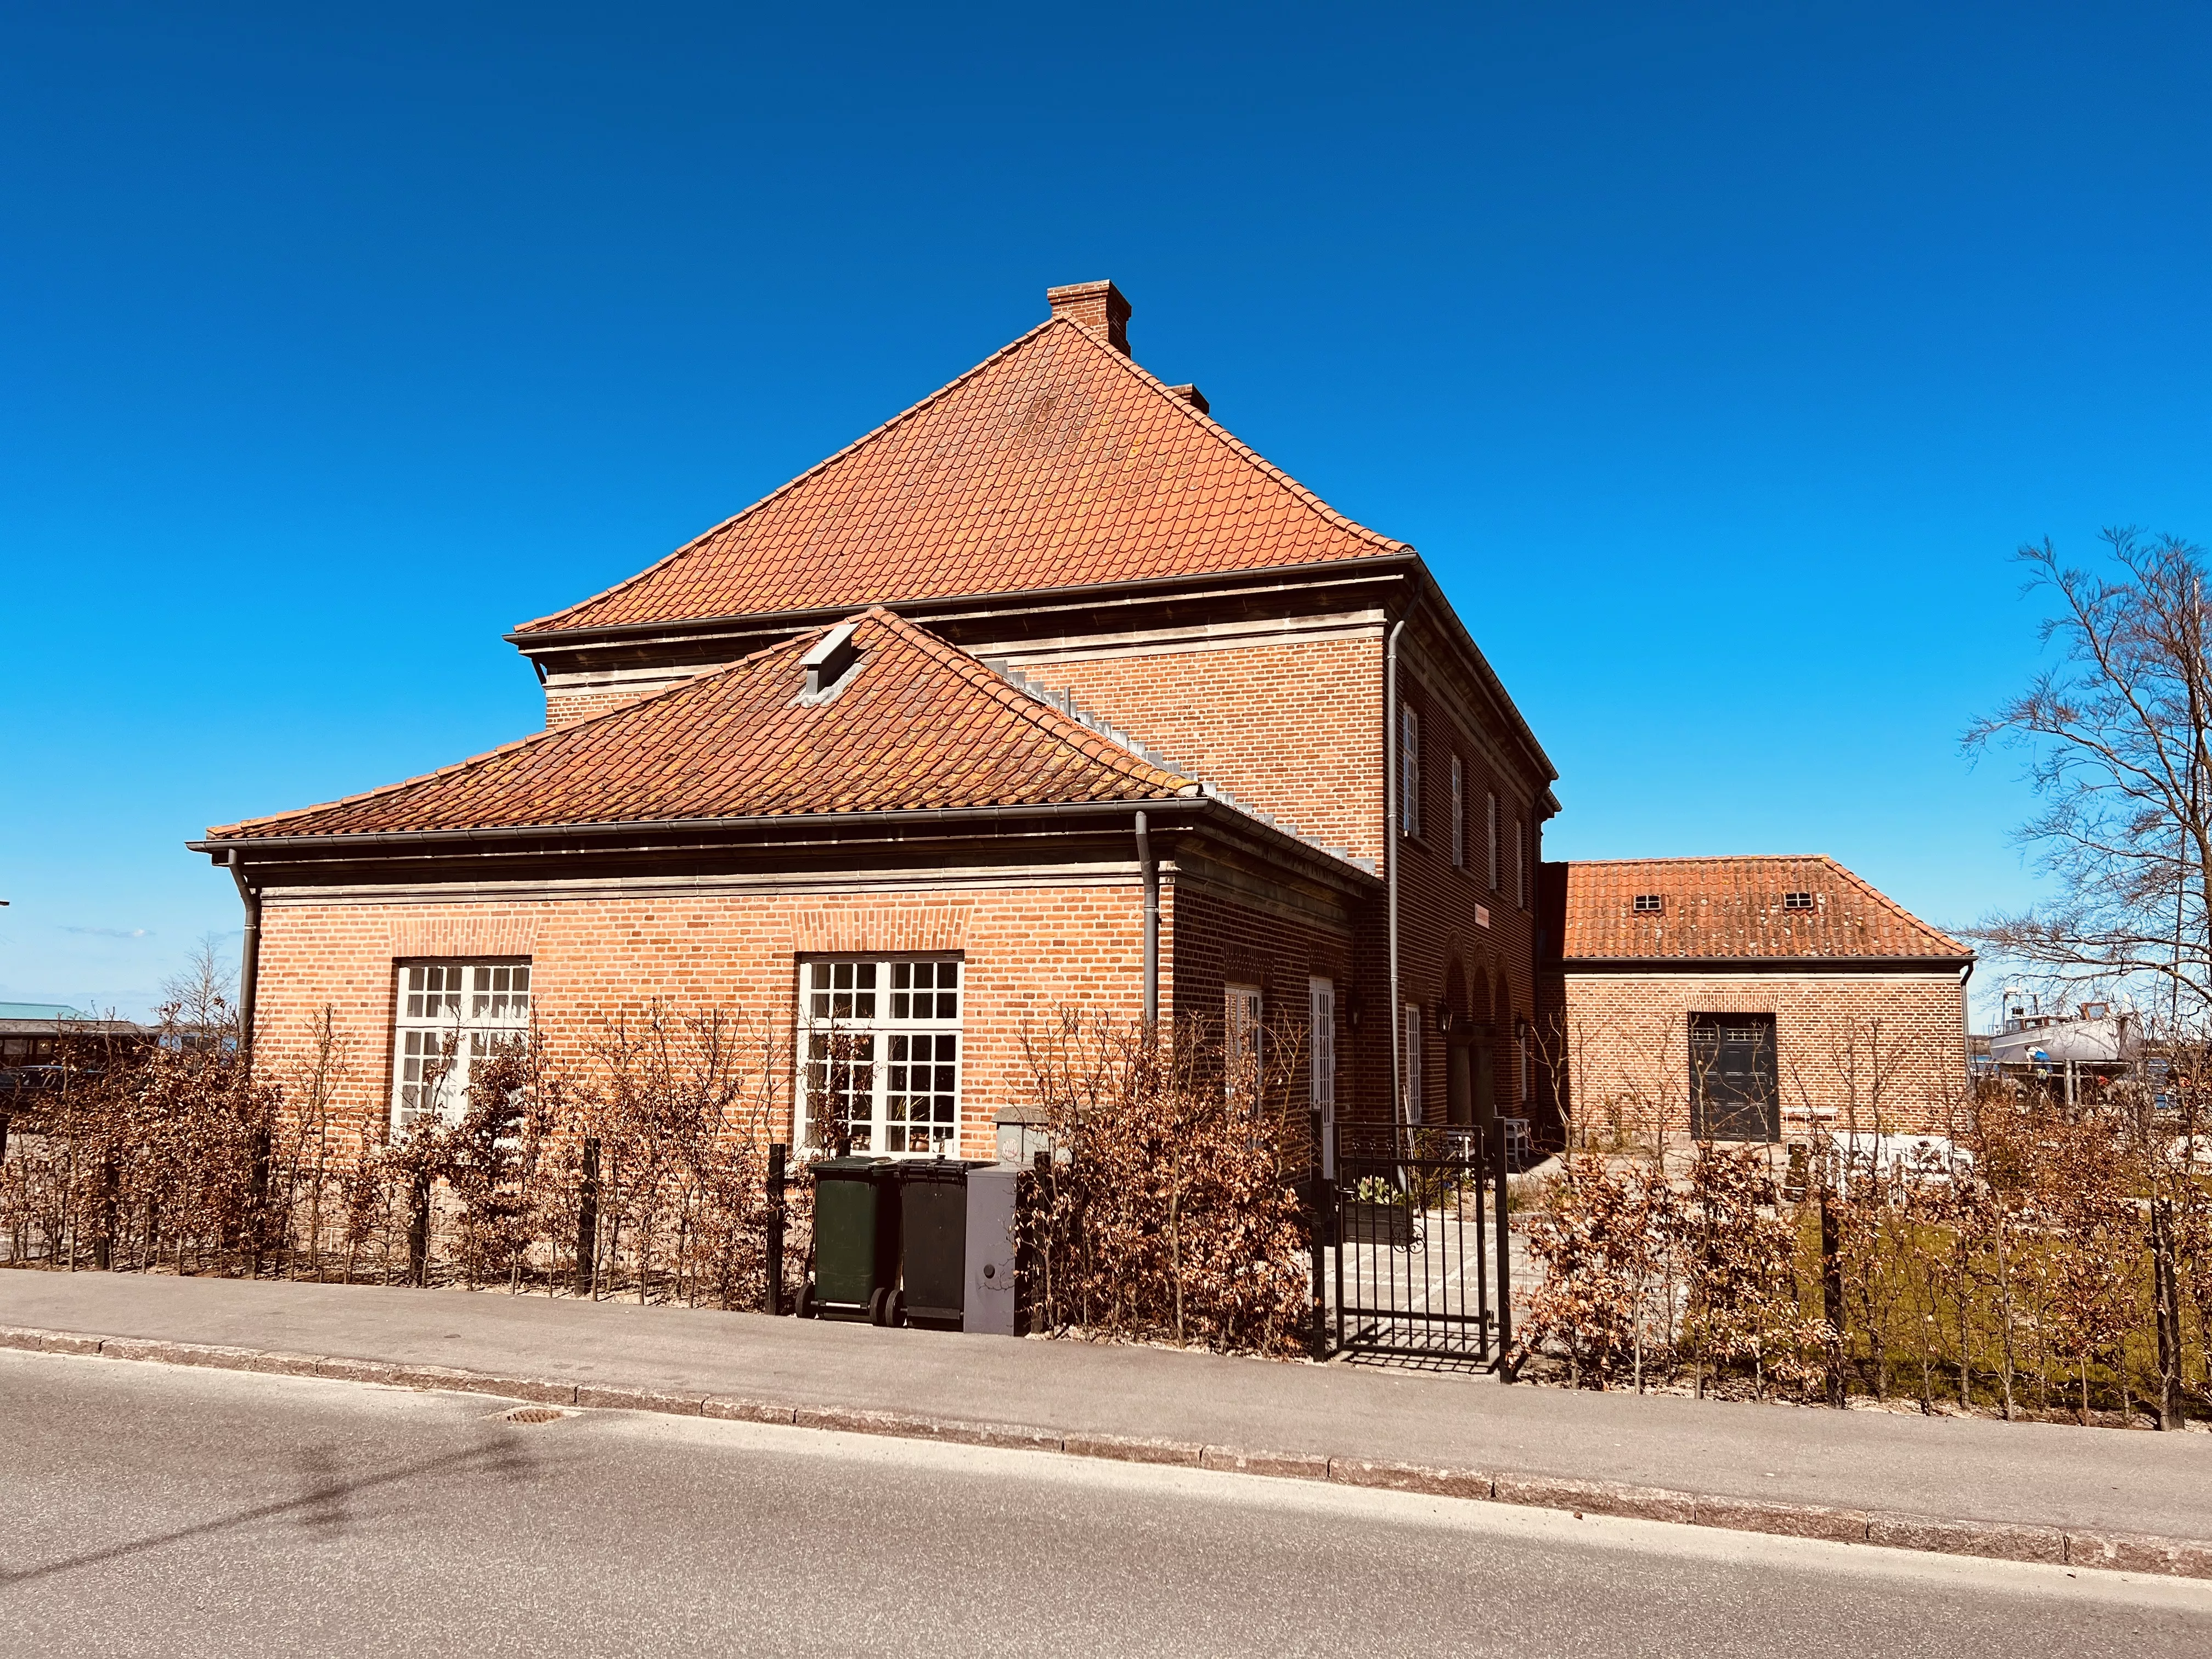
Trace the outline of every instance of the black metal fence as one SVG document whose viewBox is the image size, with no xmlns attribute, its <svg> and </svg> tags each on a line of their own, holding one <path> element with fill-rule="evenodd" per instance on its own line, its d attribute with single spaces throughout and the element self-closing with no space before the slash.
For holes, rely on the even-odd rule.
<svg viewBox="0 0 2212 1659">
<path fill-rule="evenodd" d="M 1378 1138 L 1337 1148 L 1333 1176 L 1322 1181 L 1321 1236 L 1329 1242 L 1329 1330 L 1336 1352 L 1455 1364 L 1495 1364 L 1510 1343 L 1510 1244 L 1505 1204 L 1506 1142 L 1501 1132 L 1474 1129 L 1382 1129 Z"/>
</svg>

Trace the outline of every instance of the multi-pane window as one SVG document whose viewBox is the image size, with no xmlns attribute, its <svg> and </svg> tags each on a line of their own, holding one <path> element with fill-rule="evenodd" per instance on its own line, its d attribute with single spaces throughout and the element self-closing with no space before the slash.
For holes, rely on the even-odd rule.
<svg viewBox="0 0 2212 1659">
<path fill-rule="evenodd" d="M 1405 1121 L 1409 1124 L 1419 1124 L 1423 1117 L 1422 1042 L 1423 1024 L 1421 1005 L 1409 1002 L 1403 1010 L 1404 1044 L 1402 1057 Z"/>
<path fill-rule="evenodd" d="M 1224 1054 L 1226 1077 L 1232 1088 L 1240 1081 L 1257 1082 L 1254 1071 L 1259 1060 L 1262 1010 L 1261 989 L 1255 986 L 1231 983 L 1224 988 Z"/>
<path fill-rule="evenodd" d="M 1336 1068 L 1334 992 L 1333 981 L 1315 976 L 1309 981 L 1310 1103 L 1320 1122 L 1320 1153 L 1322 1178 L 1334 1181 L 1336 1173 L 1335 1074 Z"/>
<path fill-rule="evenodd" d="M 1449 769 L 1451 823 L 1451 857 L 1454 866 L 1464 868 L 1466 864 L 1466 833 L 1463 769 L 1461 758 L 1455 755 L 1451 759 Z"/>
<path fill-rule="evenodd" d="M 1310 979 L 1310 1104 L 1328 1116 L 1333 1116 L 1335 1102 L 1334 1084 L 1336 1064 L 1335 1042 L 1335 1008 L 1333 981 L 1317 977 Z"/>
<path fill-rule="evenodd" d="M 1401 708 L 1400 717 L 1401 763 L 1399 781 L 1401 835 L 1415 839 L 1421 835 L 1421 792 L 1419 718 L 1411 708 Z"/>
<path fill-rule="evenodd" d="M 1528 823 L 1527 818 L 1516 816 L 1515 822 L 1515 849 L 1516 902 L 1517 907 L 1526 910 L 1528 903 Z"/>
<path fill-rule="evenodd" d="M 1486 808 L 1487 887 L 1493 892 L 1502 890 L 1498 811 L 1498 798 L 1493 791 L 1486 795 Z"/>
<path fill-rule="evenodd" d="M 904 1155 L 957 1152 L 959 1133 L 962 964 L 957 960 L 927 958 L 805 960 L 800 964 L 806 1049 L 804 1109 L 810 1125 L 825 1131 L 817 1139 L 844 1139 L 853 1152 Z"/>
<path fill-rule="evenodd" d="M 530 1024 L 531 967 L 527 962 L 432 961 L 399 964 L 392 1112 L 394 1127 L 402 1129 L 428 1117 L 455 1123 L 465 1109 L 471 1066 L 501 1043 L 526 1036 Z"/>
</svg>

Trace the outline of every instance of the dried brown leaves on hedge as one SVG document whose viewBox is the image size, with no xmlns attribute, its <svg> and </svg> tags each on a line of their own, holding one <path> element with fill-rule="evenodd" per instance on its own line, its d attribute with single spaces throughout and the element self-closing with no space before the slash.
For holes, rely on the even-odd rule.
<svg viewBox="0 0 2212 1659">
<path fill-rule="evenodd" d="M 1269 1030 L 1239 1057 L 1225 1057 L 1218 1032 L 1187 1022 L 1154 1041 L 1138 1028 L 1065 1019 L 1053 1030 L 1024 1040 L 1030 1086 L 1056 1152 L 1026 1218 L 1036 1295 L 1048 1325 L 1121 1338 L 1280 1355 L 1299 1352 L 1312 1327 L 1309 1233 L 1296 1187 L 1310 1160 L 1304 1114 L 1292 1110 L 1287 1085 L 1298 1052 L 1293 1034 Z"/>
<path fill-rule="evenodd" d="M 763 1157 L 775 1106 L 776 1047 L 729 1012 L 653 1006 L 605 1022 L 578 1067 L 556 1066 L 533 1037 L 477 1056 L 457 1120 L 422 1119 L 395 1133 L 386 1115 L 342 1111 L 356 1068 L 355 1045 L 328 1009 L 316 1016 L 296 1062 L 260 1080 L 249 1074 L 228 1033 L 171 1030 L 152 1046 L 81 1040 L 67 1045 L 52 1088 L 16 1100 L 0 1166 L 0 1250 L 9 1265 L 127 1268 L 420 1284 L 448 1281 L 747 1307 L 761 1303 L 770 1211 Z M 799 1196 L 795 1249 L 805 1249 L 804 1198 Z"/>
<path fill-rule="evenodd" d="M 2197 1127 L 2212 1093 L 2212 1057 L 2177 1049 L 2160 1095 L 2129 1080 L 2081 1091 L 2075 1101 L 2033 1080 L 1989 1083 L 1966 1103 L 1951 1146 L 1870 1155 L 1871 1140 L 1820 1144 L 1796 1158 L 1802 1191 L 1785 1196 L 1768 1148 L 1697 1146 L 1686 1153 L 1577 1153 L 1525 1203 L 1520 1221 L 1544 1278 L 1518 1307 L 1522 1354 L 1547 1358 L 1579 1386 L 1692 1384 L 1840 1401 L 1849 1393 L 2084 1421 L 2148 1414 L 2172 1427 L 2212 1407 L 2212 1143 Z"/>
</svg>

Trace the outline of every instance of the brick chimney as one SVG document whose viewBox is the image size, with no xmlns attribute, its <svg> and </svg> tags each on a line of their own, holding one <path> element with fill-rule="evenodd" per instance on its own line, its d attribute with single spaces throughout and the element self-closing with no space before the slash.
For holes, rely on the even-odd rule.
<svg viewBox="0 0 2212 1659">
<path fill-rule="evenodd" d="M 1110 280 L 1053 287 L 1046 293 L 1052 316 L 1069 319 L 1102 337 L 1108 344 L 1125 356 L 1130 355 L 1126 326 L 1132 312 L 1131 305 Z"/>
</svg>

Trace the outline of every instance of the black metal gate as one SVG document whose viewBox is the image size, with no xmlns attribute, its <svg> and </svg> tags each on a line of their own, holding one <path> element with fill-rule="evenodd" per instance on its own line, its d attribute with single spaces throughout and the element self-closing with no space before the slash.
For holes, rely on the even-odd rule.
<svg viewBox="0 0 2212 1659">
<path fill-rule="evenodd" d="M 1510 1343 L 1509 1233 L 1504 1204 L 1505 1144 L 1496 1130 L 1419 1128 L 1381 1131 L 1381 1143 L 1338 1149 L 1334 1180 L 1323 1182 L 1332 1209 L 1334 1345 L 1336 1352 L 1439 1362 L 1495 1364 Z"/>
</svg>

